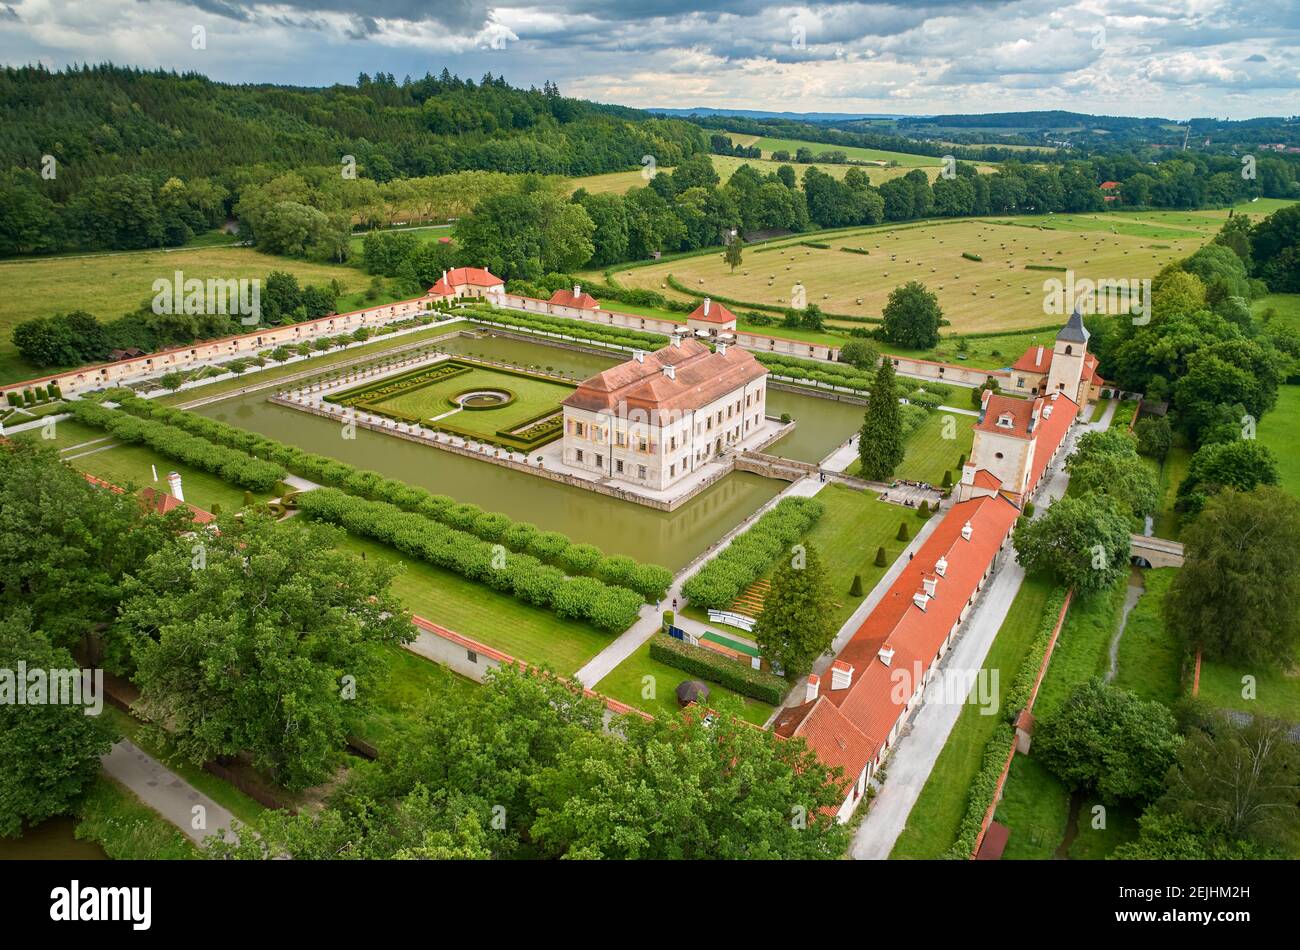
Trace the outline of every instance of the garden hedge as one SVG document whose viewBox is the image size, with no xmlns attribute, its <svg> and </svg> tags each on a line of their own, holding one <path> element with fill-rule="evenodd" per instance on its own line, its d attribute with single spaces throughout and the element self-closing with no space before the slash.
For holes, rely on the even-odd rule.
<svg viewBox="0 0 1300 950">
<path fill-rule="evenodd" d="M 205 416 L 165 406 L 129 394 L 116 395 L 124 412 L 179 428 L 213 442 L 271 460 L 299 476 L 368 499 L 386 502 L 424 517 L 559 566 L 564 566 L 565 554 L 575 544 L 560 532 L 543 532 L 531 523 L 514 521 L 503 514 L 482 511 L 478 506 L 458 504 L 454 499 L 388 478 L 377 472 L 361 470 L 331 457 L 315 454 Z M 594 576 L 637 591 L 649 602 L 662 599 L 672 581 L 672 573 L 662 566 L 637 562 L 624 556 L 605 556 L 589 545 L 583 545 L 600 555 L 591 571 Z"/>
<path fill-rule="evenodd" d="M 704 609 L 723 609 L 730 605 L 745 588 L 767 572 L 785 550 L 799 540 L 824 512 L 824 505 L 816 499 L 793 497 L 784 499 L 701 568 L 682 588 L 683 595 L 693 604 Z"/>
<path fill-rule="evenodd" d="M 780 704 L 788 687 L 787 681 L 769 671 L 757 670 L 707 649 L 691 645 L 660 632 L 652 637 L 649 649 L 650 658 L 698 677 L 709 680 L 743 695 L 774 705 Z"/>
<path fill-rule="evenodd" d="M 178 430 L 167 424 L 147 418 L 142 418 L 87 401 L 76 401 L 70 405 L 70 412 L 76 421 L 105 431 L 122 442 L 145 445 L 167 458 L 216 475 L 230 483 L 254 492 L 269 492 L 286 474 L 284 468 L 277 464 L 252 457 L 245 451 L 214 443 L 207 439 Z"/>
<path fill-rule="evenodd" d="M 974 849 L 984 817 L 993 801 L 996 787 L 1014 740 L 1014 730 L 1008 724 L 998 723 L 985 747 L 980 769 L 970 783 L 966 812 L 960 825 L 957 838 L 945 857 L 957 860 L 969 859 Z"/>
<path fill-rule="evenodd" d="M 1039 630 L 1003 698 L 1002 707 L 1007 721 L 1013 723 L 1027 704 L 1066 596 L 1066 589 L 1058 586 L 1049 596 L 1043 610 Z"/>
<path fill-rule="evenodd" d="M 528 554 L 513 553 L 501 560 L 498 546 L 463 531 L 381 501 L 369 501 L 329 487 L 302 493 L 297 498 L 297 509 L 309 518 L 332 524 L 393 547 L 402 553 L 480 583 L 532 605 L 551 609 L 561 619 L 582 620 L 603 631 L 619 632 L 630 626 L 637 618 L 643 599 L 635 590 L 609 585 L 593 577 L 566 577 L 562 571 Z"/>
</svg>

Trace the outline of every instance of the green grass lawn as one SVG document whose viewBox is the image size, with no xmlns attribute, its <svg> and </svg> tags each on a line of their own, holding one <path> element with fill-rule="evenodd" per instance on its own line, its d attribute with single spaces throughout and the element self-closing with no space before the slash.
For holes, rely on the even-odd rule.
<svg viewBox="0 0 1300 950">
<path fill-rule="evenodd" d="M 1277 404 L 1258 424 L 1257 436 L 1261 443 L 1272 450 L 1277 459 L 1281 485 L 1294 495 L 1300 496 L 1300 452 L 1296 451 L 1300 443 L 1300 385 L 1291 384 L 1279 387 Z"/>
<path fill-rule="evenodd" d="M 970 783 L 979 770 L 986 747 L 1002 715 L 983 715 L 980 705 L 969 704 L 964 706 L 891 853 L 892 858 L 933 859 L 942 857 L 953 845 L 968 804 Z M 984 663 L 984 670 L 997 672 L 999 711 L 1004 696 L 1021 665 L 1041 624 L 1043 612 L 1054 586 L 1047 578 L 1035 576 L 1026 578 L 1013 602 Z"/>
<path fill-rule="evenodd" d="M 111 437 L 101 430 L 70 420 L 52 422 L 53 439 L 45 438 L 45 426 L 38 427 L 15 434 L 13 438 L 26 439 L 38 442 L 43 445 L 51 446 L 61 451 L 86 443 L 95 441 L 96 445 L 87 445 L 87 449 L 96 447 L 111 441 Z"/>
<path fill-rule="evenodd" d="M 885 547 L 887 565 L 893 563 L 907 544 L 896 540 L 899 521 L 909 521 L 909 529 L 914 530 L 920 525 L 911 511 L 879 500 L 877 495 L 836 484 L 829 484 L 815 497 L 826 505 L 826 511 L 805 538 L 820 553 L 830 583 L 834 604 L 832 619 L 837 630 L 849 618 L 887 569 L 874 564 L 878 547 Z M 853 597 L 848 594 L 855 574 L 861 574 L 863 597 Z"/>
<path fill-rule="evenodd" d="M 1011 830 L 1002 860 L 1047 860 L 1053 857 L 1066 832 L 1069 816 L 1069 790 L 1051 773 L 1031 756 L 1017 754 L 1014 758 L 1004 789 L 1004 795 L 995 813 L 995 819 Z"/>
<path fill-rule="evenodd" d="M 1111 423 L 1111 427 L 1117 429 L 1122 429 L 1127 431 L 1139 405 L 1138 400 L 1123 400 L 1117 407 Z"/>
<path fill-rule="evenodd" d="M 405 606 L 418 615 L 532 664 L 545 664 L 557 673 L 571 675 L 612 641 L 613 637 L 581 622 L 562 621 L 548 610 L 528 605 L 475 582 L 428 564 L 403 557 L 393 549 L 365 539 L 347 538 L 341 546 L 372 559 L 405 564 L 405 571 L 393 581 L 392 588 Z"/>
<path fill-rule="evenodd" d="M 488 437 L 494 436 L 498 430 L 509 431 L 549 410 L 558 410 L 560 402 L 573 393 L 573 386 L 502 372 L 486 367 L 474 367 L 469 372 L 378 401 L 373 405 L 381 412 L 386 409 L 427 419 L 443 415 L 456 409 L 452 397 L 470 390 L 493 390 L 510 392 L 515 399 L 500 408 L 471 410 L 463 409 L 439 421 L 444 424 Z"/>
<path fill-rule="evenodd" d="M 78 839 L 96 841 L 112 860 L 185 860 L 199 858 L 199 850 L 192 841 L 163 817 L 141 801 L 130 790 L 102 774 L 92 784 L 77 808 L 79 820 L 75 833 Z"/>
<path fill-rule="evenodd" d="M 1048 717 L 1063 705 L 1074 687 L 1105 672 L 1109 642 L 1117 627 L 1126 592 L 1128 579 L 1127 573 L 1112 588 L 1073 599 L 1032 712 L 1037 719 Z"/>
<path fill-rule="evenodd" d="M 677 686 L 683 681 L 696 678 L 684 671 L 652 659 L 649 654 L 650 645 L 647 641 L 593 687 L 598 692 L 655 716 L 674 715 L 679 708 L 675 693 Z M 716 683 L 708 682 L 711 698 L 730 697 L 742 704 L 742 714 L 746 720 L 761 726 L 772 714 L 774 707 L 761 701 L 742 696 Z"/>
<path fill-rule="evenodd" d="M 960 480 L 959 457 L 969 457 L 973 442 L 973 429 L 977 418 L 935 410 L 930 413 L 926 421 L 907 437 L 904 459 L 894 474 L 894 478 L 927 482 L 937 486 L 941 484 L 945 472 L 950 472 L 954 483 Z M 844 472 L 855 476 L 861 469 L 860 461 L 854 460 Z M 959 389 L 957 395 L 965 395 L 966 390 Z M 954 438 L 944 438 L 949 432 Z"/>
<path fill-rule="evenodd" d="M 99 452 L 100 444 L 69 453 L 68 462 L 76 469 L 125 488 L 133 486 L 137 489 L 151 487 L 168 492 L 167 475 L 174 471 L 181 475 L 183 491 L 187 502 L 209 512 L 216 503 L 226 514 L 237 511 L 244 506 L 244 492 L 213 475 L 170 460 L 143 445 L 127 445 L 108 442 L 101 445 L 114 445 Z M 259 501 L 269 500 L 272 494 L 254 494 L 254 500 Z M 157 468 L 158 481 L 154 483 L 151 465 Z"/>
<path fill-rule="evenodd" d="M 1300 294 L 1270 294 L 1259 298 L 1252 302 L 1252 310 L 1257 320 L 1263 320 L 1269 311 L 1273 311 L 1273 319 L 1280 320 L 1283 324 L 1300 330 Z"/>
<path fill-rule="evenodd" d="M 448 669 L 398 646 L 388 652 L 388 677 L 375 698 L 375 706 L 362 726 L 356 730 L 358 737 L 371 743 L 383 754 L 410 729 L 411 720 L 410 711 L 426 704 L 451 705 L 459 708 L 475 701 L 479 693 L 479 684 Z"/>
<path fill-rule="evenodd" d="M 834 151 L 843 152 L 849 158 L 863 161 L 894 162 L 901 166 L 910 167 L 936 166 L 942 164 L 942 159 L 938 157 L 920 155 L 853 146 L 844 146 L 790 139 L 763 137 L 749 144 L 756 145 L 762 150 L 764 158 L 769 158 L 773 151 L 787 151 L 792 159 L 800 147 L 805 147 L 811 150 L 814 156 L 823 152 Z"/>
<path fill-rule="evenodd" d="M 1182 672 L 1183 651 L 1176 637 L 1166 630 L 1161 615 L 1163 598 L 1174 578 L 1177 567 L 1144 570 L 1145 592 L 1129 615 L 1119 647 L 1118 668 L 1115 684 L 1145 699 L 1172 705 L 1182 693 Z"/>
<path fill-rule="evenodd" d="M 1251 667 L 1221 662 L 1204 661 L 1201 670 L 1198 699 L 1214 708 L 1235 710 L 1251 714 L 1277 717 L 1292 723 L 1300 723 L 1300 650 L 1292 669 L 1287 671 L 1263 667 Z M 1247 688 L 1247 677 L 1252 678 L 1254 698 L 1246 698 L 1243 694 Z"/>
<path fill-rule="evenodd" d="M 1077 833 L 1067 852 L 1070 860 L 1102 860 L 1108 858 L 1118 845 L 1137 839 L 1139 833 L 1138 818 L 1141 813 L 1126 805 L 1104 805 L 1096 798 L 1089 796 L 1084 798 L 1077 817 Z M 1093 809 L 1099 807 L 1105 810 L 1095 815 Z M 1094 823 L 1102 826 L 1094 829 Z"/>
<path fill-rule="evenodd" d="M 355 257 L 359 258 L 363 251 L 364 240 L 368 233 L 393 233 L 410 234 L 422 243 L 428 243 L 436 241 L 441 237 L 449 237 L 452 231 L 448 226 L 428 225 L 424 226 L 390 229 L 380 229 L 373 232 L 365 232 L 355 233 L 351 236 L 349 241 L 352 252 Z"/>
</svg>

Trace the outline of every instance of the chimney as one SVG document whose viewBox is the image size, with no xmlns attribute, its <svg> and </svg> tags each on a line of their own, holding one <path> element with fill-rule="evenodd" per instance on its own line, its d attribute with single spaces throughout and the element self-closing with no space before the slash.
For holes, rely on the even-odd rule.
<svg viewBox="0 0 1300 950">
<path fill-rule="evenodd" d="M 639 363 L 644 363 L 645 359 L 645 352 L 639 349 L 633 351 L 633 359 Z"/>
<path fill-rule="evenodd" d="M 919 591 L 914 594 L 914 604 L 924 611 L 927 607 L 930 596 L 923 591 Z"/>
<path fill-rule="evenodd" d="M 928 598 L 936 596 L 938 575 L 925 575 L 923 578 L 923 589 Z"/>
<path fill-rule="evenodd" d="M 670 380 L 675 380 L 675 367 L 671 364 L 667 364 L 663 366 L 663 375 Z"/>
<path fill-rule="evenodd" d="M 725 356 L 727 349 L 728 344 L 724 342 L 719 342 L 717 345 L 716 350 L 719 355 Z"/>
<path fill-rule="evenodd" d="M 576 283 L 573 287 L 573 295 L 575 299 L 581 296 L 581 285 Z"/>
<path fill-rule="evenodd" d="M 180 501 L 184 501 L 184 497 L 182 487 L 182 481 L 181 477 L 178 473 L 173 471 L 168 476 L 168 482 L 170 493 Z"/>
<path fill-rule="evenodd" d="M 832 676 L 832 682 L 831 686 L 832 690 L 848 689 L 851 684 L 854 667 L 846 662 L 841 660 L 836 660 L 831 664 Z"/>
<path fill-rule="evenodd" d="M 711 301 L 709 297 L 704 297 L 702 308 L 704 317 L 709 315 L 711 305 Z"/>
<path fill-rule="evenodd" d="M 1037 351 L 1035 362 L 1035 366 L 1041 366 L 1043 358 L 1044 352 L 1044 347 L 1041 345 L 1039 345 Z"/>
<path fill-rule="evenodd" d="M 981 411 L 986 410 L 989 401 L 992 394 L 992 389 L 985 389 L 981 398 Z"/>
<path fill-rule="evenodd" d="M 964 540 L 970 541 L 973 533 L 973 529 L 971 524 L 968 520 L 962 527 L 961 534 Z"/>
<path fill-rule="evenodd" d="M 948 565 L 946 558 L 941 556 L 936 562 L 935 567 L 935 573 L 940 577 L 945 576 Z"/>
<path fill-rule="evenodd" d="M 443 281 L 446 282 L 448 278 L 448 273 L 446 269 L 443 270 L 442 277 Z"/>
<path fill-rule="evenodd" d="M 880 649 L 878 655 L 882 662 L 886 666 L 890 666 L 895 653 L 894 649 L 890 643 L 886 642 Z"/>
<path fill-rule="evenodd" d="M 805 702 L 811 702 L 817 699 L 819 694 L 819 686 L 820 680 L 818 675 L 814 674 L 809 674 L 806 684 L 805 691 Z"/>
<path fill-rule="evenodd" d="M 674 334 L 672 337 L 672 346 L 680 348 L 682 340 L 682 336 L 679 334 Z"/>
<path fill-rule="evenodd" d="M 1043 406 L 1042 413 L 1042 418 L 1045 420 L 1050 418 L 1052 410 L 1052 405 L 1049 403 Z"/>
</svg>

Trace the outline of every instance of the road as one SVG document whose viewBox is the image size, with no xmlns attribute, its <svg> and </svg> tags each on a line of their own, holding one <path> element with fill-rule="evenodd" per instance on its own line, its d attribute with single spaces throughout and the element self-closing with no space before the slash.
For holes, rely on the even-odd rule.
<svg viewBox="0 0 1300 950">
<path fill-rule="evenodd" d="M 236 820 L 231 812 L 198 790 L 126 739 L 122 739 L 100 760 L 105 773 L 129 789 L 144 803 L 161 815 L 197 844 L 202 845 L 206 837 L 220 832 L 228 842 L 236 839 L 231 830 Z M 204 810 L 196 816 L 195 807 L 200 807 Z"/>
</svg>

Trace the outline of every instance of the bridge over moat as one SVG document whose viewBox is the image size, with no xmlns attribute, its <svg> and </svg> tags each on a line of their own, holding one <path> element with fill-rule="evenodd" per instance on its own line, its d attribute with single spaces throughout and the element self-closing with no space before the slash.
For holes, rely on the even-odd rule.
<svg viewBox="0 0 1300 950">
<path fill-rule="evenodd" d="M 1182 567 L 1184 562 L 1184 548 L 1181 543 L 1152 536 L 1133 534 L 1131 538 L 1131 555 L 1134 560 L 1152 568 L 1165 567 Z"/>
</svg>

